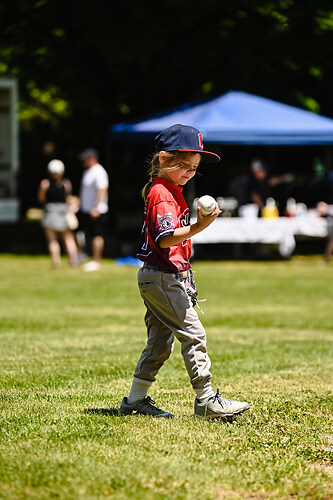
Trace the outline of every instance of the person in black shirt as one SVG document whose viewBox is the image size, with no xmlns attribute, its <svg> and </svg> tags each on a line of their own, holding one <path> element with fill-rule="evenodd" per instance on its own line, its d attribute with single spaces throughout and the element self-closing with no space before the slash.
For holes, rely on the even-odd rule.
<svg viewBox="0 0 333 500">
<path fill-rule="evenodd" d="M 68 178 L 63 178 L 64 170 L 64 164 L 59 160 L 55 159 L 48 162 L 48 172 L 49 176 L 41 181 L 38 193 L 38 200 L 44 207 L 44 213 L 42 223 L 47 241 L 48 245 L 48 249 L 51 256 L 53 267 L 58 268 L 61 262 L 61 247 L 58 239 L 62 239 L 69 257 L 70 266 L 74 267 L 78 266 L 77 247 L 72 231 L 76 227 L 70 226 L 71 222 L 70 215 L 74 216 L 69 209 L 72 191 L 72 185 Z"/>
<path fill-rule="evenodd" d="M 250 166 L 251 174 L 248 185 L 249 193 L 249 203 L 255 203 L 259 208 L 259 212 L 261 215 L 263 207 L 265 207 L 267 199 L 272 196 L 271 192 L 271 188 L 283 183 L 287 183 L 293 181 L 295 175 L 289 173 L 278 176 L 269 176 L 265 162 L 258 158 L 253 160 L 252 161 Z"/>
</svg>

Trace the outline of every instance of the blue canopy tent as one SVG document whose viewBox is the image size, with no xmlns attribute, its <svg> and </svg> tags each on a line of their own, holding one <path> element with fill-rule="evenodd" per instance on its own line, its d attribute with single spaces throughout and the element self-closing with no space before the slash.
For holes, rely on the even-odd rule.
<svg viewBox="0 0 333 500">
<path fill-rule="evenodd" d="M 202 132 L 205 145 L 209 143 L 223 146 L 222 151 L 222 165 L 225 165 L 225 149 L 237 149 L 237 155 L 248 154 L 247 147 L 262 148 L 268 147 L 271 153 L 275 150 L 279 150 L 284 155 L 283 145 L 289 150 L 295 146 L 308 146 L 324 150 L 326 173 L 330 172 L 332 159 L 330 149 L 333 142 L 333 119 L 265 98 L 239 91 L 230 91 L 218 97 L 204 102 L 185 104 L 175 109 L 170 110 L 139 120 L 115 124 L 109 127 L 109 144 L 123 142 L 130 144 L 141 142 L 144 148 L 148 142 L 150 151 L 155 136 L 163 129 L 175 123 L 180 123 L 198 128 Z M 227 179 L 226 169 L 214 169 L 214 186 L 218 187 L 221 183 L 217 179 L 217 175 L 225 176 L 223 180 Z M 188 199 L 194 199 L 196 189 L 193 181 L 188 188 Z M 135 176 L 141 175 L 141 169 L 133 169 Z M 298 162 L 299 167 L 303 169 L 303 164 Z M 201 177 L 197 182 L 205 182 Z M 234 147 L 242 144 L 244 148 Z"/>
<path fill-rule="evenodd" d="M 128 141 L 151 141 L 154 136 L 165 128 L 175 123 L 180 123 L 194 126 L 202 132 L 205 143 L 256 145 L 324 145 L 333 144 L 333 119 L 265 98 L 239 91 L 229 91 L 221 96 L 206 102 L 184 105 L 179 108 L 138 121 L 116 124 L 110 127 L 110 135 L 112 140 Z"/>
</svg>

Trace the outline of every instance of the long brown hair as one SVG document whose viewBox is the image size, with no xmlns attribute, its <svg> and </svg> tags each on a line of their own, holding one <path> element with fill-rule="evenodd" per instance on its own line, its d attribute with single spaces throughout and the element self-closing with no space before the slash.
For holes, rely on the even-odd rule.
<svg viewBox="0 0 333 500">
<path fill-rule="evenodd" d="M 150 168 L 148 173 L 149 175 L 149 180 L 142 189 L 141 191 L 141 195 L 144 201 L 146 201 L 149 191 L 153 184 L 155 176 L 156 177 L 157 177 L 160 169 L 159 154 L 160 153 L 155 153 L 150 162 Z"/>
<path fill-rule="evenodd" d="M 160 172 L 161 165 L 159 159 L 159 152 L 155 153 L 150 162 L 149 176 L 149 180 L 142 189 L 141 194 L 144 201 L 147 199 L 149 191 L 152 186 L 154 182 L 154 178 L 158 176 Z M 179 159 L 188 153 L 184 152 L 175 151 L 171 152 L 164 152 L 166 158 L 165 162 L 167 166 L 166 165 L 166 170 L 175 168 L 173 164 L 174 162 L 179 161 Z"/>
</svg>

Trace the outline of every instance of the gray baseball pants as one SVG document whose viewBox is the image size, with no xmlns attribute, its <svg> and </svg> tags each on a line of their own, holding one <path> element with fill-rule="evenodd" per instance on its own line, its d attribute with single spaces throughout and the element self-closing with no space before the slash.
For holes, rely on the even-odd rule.
<svg viewBox="0 0 333 500">
<path fill-rule="evenodd" d="M 201 389 L 210 384 L 211 374 L 209 370 L 211 365 L 206 346 L 206 333 L 191 302 L 185 290 L 184 277 L 180 274 L 167 273 L 144 263 L 138 273 L 138 283 L 140 292 L 147 308 L 145 319 L 148 336 L 147 344 L 141 355 L 135 370 L 134 376 L 138 378 L 153 382 L 160 368 L 169 357 L 172 351 L 175 337 L 181 342 L 181 350 L 193 389 Z"/>
</svg>

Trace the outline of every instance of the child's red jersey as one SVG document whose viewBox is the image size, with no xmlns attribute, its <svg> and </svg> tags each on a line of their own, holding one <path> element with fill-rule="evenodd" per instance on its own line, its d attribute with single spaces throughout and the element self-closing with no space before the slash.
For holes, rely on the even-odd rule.
<svg viewBox="0 0 333 500">
<path fill-rule="evenodd" d="M 145 206 L 145 221 L 141 232 L 140 247 L 139 251 L 137 255 L 139 259 L 151 265 L 159 268 L 165 271 L 175 273 L 187 270 L 191 267 L 190 263 L 191 249 L 191 243 L 190 239 L 184 241 L 168 248 L 161 248 L 159 245 L 159 240 L 165 236 L 172 235 L 176 228 L 182 227 L 190 225 L 190 212 L 182 193 L 182 187 L 174 184 L 161 177 L 157 177 L 149 191 Z"/>
</svg>

